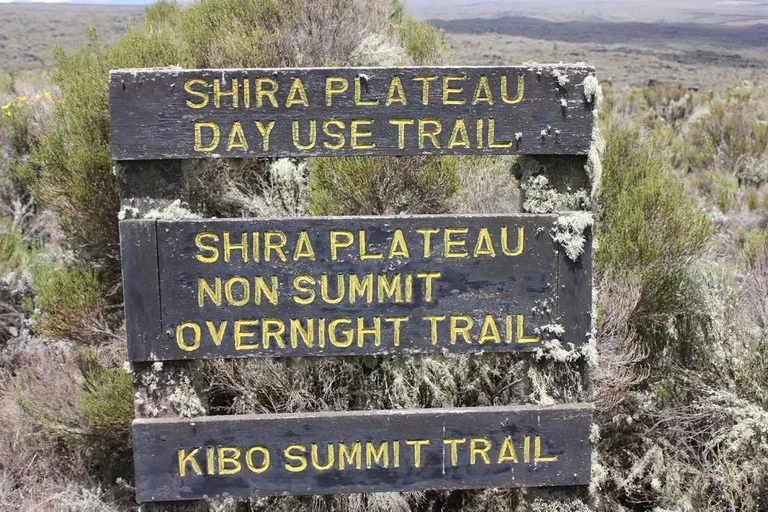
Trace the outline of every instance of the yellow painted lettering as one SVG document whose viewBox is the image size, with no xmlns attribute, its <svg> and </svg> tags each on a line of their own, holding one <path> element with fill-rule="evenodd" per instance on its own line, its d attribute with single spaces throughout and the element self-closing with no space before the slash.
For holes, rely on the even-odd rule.
<svg viewBox="0 0 768 512">
<path fill-rule="evenodd" d="M 256 104 L 260 109 L 263 105 L 263 99 L 264 97 L 268 98 L 273 107 L 278 107 L 278 102 L 276 98 L 276 93 L 278 89 L 278 84 L 276 80 L 266 77 L 261 77 L 256 79 L 255 83 L 256 93 Z M 269 85 L 269 87 L 265 89 L 265 85 Z"/>
<path fill-rule="evenodd" d="M 186 475 L 186 469 L 188 462 L 191 466 L 193 472 L 198 475 L 202 475 L 202 472 L 198 463 L 195 457 L 200 448 L 194 448 L 188 454 L 184 448 L 179 448 L 178 453 L 179 473 L 182 477 Z"/>
<path fill-rule="evenodd" d="M 330 240 L 331 256 L 333 261 L 336 261 L 338 258 L 338 248 L 344 248 L 349 247 L 353 242 L 354 237 L 352 233 L 348 231 L 330 231 Z M 344 239 L 342 242 L 342 238 Z"/>
<path fill-rule="evenodd" d="M 470 441 L 470 465 L 475 465 L 478 454 L 482 458 L 485 464 L 490 464 L 491 462 L 488 453 L 491 447 L 491 442 L 489 438 L 485 437 L 473 437 Z M 482 449 L 478 446 L 482 444 Z"/>
<path fill-rule="evenodd" d="M 276 345 L 280 348 L 285 348 L 285 344 L 283 338 L 283 334 L 285 331 L 285 325 L 283 321 L 279 319 L 267 318 L 262 320 L 262 345 L 265 350 L 269 348 L 270 340 L 274 340 Z"/>
<path fill-rule="evenodd" d="M 273 232 L 266 232 L 264 235 L 264 260 L 268 262 L 271 261 L 271 255 L 273 251 L 276 253 L 280 261 L 285 262 L 288 260 L 282 249 L 286 244 L 287 240 L 286 235 L 281 231 L 275 231 Z M 272 240 L 277 237 L 277 242 Z"/>
<path fill-rule="evenodd" d="M 420 228 L 415 231 L 423 236 L 423 257 L 427 258 L 431 256 L 431 234 L 436 234 L 441 230 L 438 228 Z"/>
<path fill-rule="evenodd" d="M 411 125 L 415 122 L 411 119 L 390 119 L 389 122 L 392 125 L 396 125 L 398 128 L 398 149 L 405 149 L 405 125 Z"/>
<path fill-rule="evenodd" d="M 256 334 L 251 331 L 243 331 L 242 327 L 254 326 L 258 324 L 258 320 L 236 320 L 234 326 L 234 330 L 235 350 L 243 350 L 258 349 L 258 343 L 244 343 L 242 339 L 252 337 Z"/>
<path fill-rule="evenodd" d="M 459 94 L 463 92 L 463 86 L 451 86 L 451 81 L 462 81 L 467 79 L 464 75 L 454 75 L 448 74 L 443 76 L 443 86 L 442 97 L 444 105 L 461 105 L 465 103 L 464 99 L 449 98 L 451 94 Z"/>
<path fill-rule="evenodd" d="M 337 142 L 324 141 L 324 145 L 328 148 L 333 149 L 339 149 L 343 147 L 346 141 L 344 133 L 331 131 L 331 127 L 335 127 L 342 131 L 345 127 L 345 125 L 342 121 L 334 120 L 328 120 L 323 123 L 323 130 L 325 134 L 336 139 Z"/>
<path fill-rule="evenodd" d="M 206 279 L 202 277 L 198 278 L 198 306 L 203 308 L 205 300 L 205 296 L 208 296 L 213 303 L 217 306 L 222 306 L 222 293 L 221 278 L 217 276 L 214 280 L 214 289 L 210 286 Z"/>
<path fill-rule="evenodd" d="M 217 329 L 212 321 L 206 321 L 206 325 L 208 329 L 210 335 L 213 341 L 216 346 L 220 346 L 228 323 L 227 321 L 221 321 Z"/>
<path fill-rule="evenodd" d="M 468 232 L 468 228 L 445 228 L 444 233 L 444 254 L 446 258 L 459 258 L 468 257 L 468 251 L 461 251 L 455 252 L 451 249 L 455 247 L 464 247 L 466 240 L 464 239 L 454 240 L 452 235 L 466 235 Z"/>
<path fill-rule="evenodd" d="M 373 259 L 380 259 L 384 256 L 380 253 L 368 253 L 366 245 L 366 235 L 365 230 L 359 230 L 359 243 L 360 257 L 362 260 Z"/>
<path fill-rule="evenodd" d="M 177 344 L 182 350 L 190 352 L 200 348 L 201 330 L 197 323 L 192 321 L 187 321 L 179 324 L 176 329 L 176 338 Z M 184 329 L 192 329 L 193 333 L 193 340 L 191 344 L 187 343 L 184 337 Z"/>
<path fill-rule="evenodd" d="M 241 464 L 239 460 L 241 453 L 238 447 L 219 446 L 217 455 L 218 465 L 218 474 L 220 475 L 237 474 L 241 469 Z M 227 464 L 231 464 L 231 467 L 227 467 Z M 227 453 L 231 453 L 231 455 L 227 455 Z"/>
<path fill-rule="evenodd" d="M 470 148 L 469 136 L 467 130 L 464 119 L 457 119 L 454 125 L 449 142 L 448 147 L 451 148 L 459 146 L 467 148 Z"/>
<path fill-rule="evenodd" d="M 458 463 L 458 444 L 462 444 L 466 442 L 466 438 L 443 438 L 444 445 L 450 445 L 451 455 L 451 465 L 455 467 Z"/>
<path fill-rule="evenodd" d="M 523 327 L 524 323 L 524 319 L 523 315 L 517 315 L 517 343 L 535 343 L 539 342 L 539 336 L 525 336 Z"/>
<path fill-rule="evenodd" d="M 228 96 L 232 98 L 232 107 L 236 109 L 238 106 L 239 90 L 237 78 L 232 78 L 231 82 L 231 86 L 229 90 L 221 90 L 221 80 L 218 78 L 214 78 L 213 90 L 214 104 L 215 108 L 220 108 L 221 104 L 221 97 Z"/>
<path fill-rule="evenodd" d="M 284 455 L 286 458 L 299 463 L 298 465 L 294 465 L 287 462 L 284 465 L 285 469 L 290 472 L 300 472 L 307 468 L 307 461 L 304 453 L 306 453 L 306 448 L 300 444 L 289 444 L 283 451 Z M 301 454 L 293 454 L 297 449 Z"/>
<path fill-rule="evenodd" d="M 335 297 L 331 297 L 328 292 L 329 291 L 328 282 L 328 274 L 321 274 L 321 297 L 326 303 L 333 304 L 338 304 L 343 300 L 345 292 L 345 283 L 343 274 L 336 274 L 337 282 L 336 287 L 337 293 Z"/>
<path fill-rule="evenodd" d="M 517 83 L 517 93 L 515 97 L 509 100 L 507 82 L 508 80 L 506 75 L 501 76 L 501 96 L 504 103 L 511 104 L 518 103 L 523 100 L 524 90 L 524 75 L 519 73 Z"/>
<path fill-rule="evenodd" d="M 366 149 L 375 147 L 375 143 L 359 143 L 358 139 L 372 136 L 372 132 L 360 130 L 360 128 L 374 123 L 374 119 L 351 120 L 351 131 L 350 135 L 351 141 L 351 147 L 354 149 Z"/>
<path fill-rule="evenodd" d="M 379 99 L 369 100 L 362 100 L 362 88 L 363 88 L 361 76 L 355 76 L 355 104 L 360 106 L 373 105 L 379 105 Z M 367 89 L 367 80 L 366 82 L 366 91 Z"/>
<path fill-rule="evenodd" d="M 364 317 L 357 317 L 357 343 L 358 347 L 364 347 L 364 339 L 366 335 L 373 335 L 374 339 L 374 346 L 378 347 L 381 343 L 381 318 L 377 316 L 378 317 L 373 317 L 373 327 L 365 327 Z"/>
<path fill-rule="evenodd" d="M 316 122 L 315 120 L 309 120 L 309 142 L 305 144 L 301 142 L 299 123 L 299 121 L 292 121 L 292 129 L 293 143 L 296 148 L 300 150 L 308 150 L 313 148 L 316 144 L 317 137 Z"/>
<path fill-rule="evenodd" d="M 204 79 L 198 78 L 191 78 L 185 82 L 184 88 L 186 92 L 200 98 L 200 102 L 195 102 L 190 99 L 185 100 L 188 107 L 197 109 L 205 107 L 208 103 L 209 100 L 208 95 L 208 84 Z M 191 88 L 196 85 L 204 86 L 205 92 Z"/>
<path fill-rule="evenodd" d="M 220 140 L 220 130 L 217 123 L 205 121 L 195 122 L 195 129 L 194 138 L 195 142 L 194 147 L 194 151 L 199 152 L 210 152 L 214 150 L 218 147 Z M 207 128 L 211 130 L 211 142 L 207 144 L 203 144 L 202 139 L 202 132 L 203 128 Z"/>
<path fill-rule="evenodd" d="M 339 76 L 327 76 L 325 84 L 325 98 L 327 106 L 332 106 L 332 98 L 333 94 L 340 94 L 346 91 L 348 87 L 348 81 L 346 78 Z"/>
<path fill-rule="evenodd" d="M 476 87 L 474 92 L 472 104 L 475 105 L 481 102 L 485 102 L 489 104 L 489 105 L 493 105 L 493 101 L 488 79 L 486 75 L 481 75 L 479 79 Z"/>
<path fill-rule="evenodd" d="M 227 280 L 224 287 L 226 300 L 230 305 L 237 306 L 243 306 L 249 302 L 250 298 L 250 283 L 246 278 L 239 276 L 234 276 Z M 235 284 L 240 284 L 242 291 L 238 299 L 233 292 L 233 288 Z"/>
<path fill-rule="evenodd" d="M 297 261 L 301 258 L 307 258 L 313 261 L 315 260 L 315 253 L 308 234 L 307 231 L 301 231 L 299 235 L 293 256 L 293 261 Z"/>
<path fill-rule="evenodd" d="M 231 130 L 229 136 L 226 151 L 230 151 L 233 149 L 240 149 L 244 151 L 248 151 L 248 144 L 244 134 L 242 126 L 240 122 L 234 122 Z"/>
<path fill-rule="evenodd" d="M 219 238 L 216 234 L 208 232 L 204 232 L 196 235 L 195 239 L 195 243 L 198 249 L 210 252 L 210 255 L 204 255 L 199 252 L 195 255 L 196 259 L 204 263 L 211 263 L 216 262 L 219 256 L 219 252 L 217 246 L 203 243 L 203 239 L 210 239 L 214 242 L 219 242 Z"/>
<path fill-rule="evenodd" d="M 437 331 L 437 321 L 444 321 L 446 317 L 444 316 L 424 316 L 423 319 L 429 321 L 431 325 L 431 344 L 436 345 L 438 340 Z"/>
<path fill-rule="evenodd" d="M 419 135 L 419 148 L 424 149 L 425 145 L 424 143 L 425 139 L 429 139 L 434 147 L 439 149 L 440 145 L 437 139 L 437 135 L 441 133 L 442 129 L 442 125 L 440 121 L 436 119 L 419 119 L 418 129 Z M 427 125 L 431 125 L 434 127 L 427 130 Z"/>
<path fill-rule="evenodd" d="M 293 81 L 286 99 L 286 109 L 296 104 L 300 104 L 308 108 L 309 104 L 301 78 L 295 77 Z"/>
<path fill-rule="evenodd" d="M 315 298 L 315 292 L 312 287 L 303 285 L 304 282 L 309 283 L 309 285 L 313 285 L 317 282 L 312 276 L 306 275 L 300 275 L 293 279 L 294 288 L 299 292 L 307 294 L 308 295 L 302 296 L 297 294 L 293 296 L 295 302 L 302 305 L 311 304 Z"/>
<path fill-rule="evenodd" d="M 326 454 L 326 460 L 325 464 L 321 464 L 319 460 L 318 453 L 318 448 L 317 444 L 313 443 L 311 445 L 311 460 L 313 465 L 317 470 L 322 471 L 330 469 L 334 463 L 334 447 L 333 443 L 327 443 Z"/>
<path fill-rule="evenodd" d="M 229 263 L 231 260 L 231 252 L 234 250 L 240 250 L 242 261 L 244 262 L 248 262 L 248 252 L 247 233 L 241 233 L 241 242 L 238 244 L 230 242 L 230 232 L 223 232 L 223 249 L 225 262 Z"/>
<path fill-rule="evenodd" d="M 507 461 L 511 461 L 518 464 L 518 459 L 516 453 L 511 437 L 508 436 L 504 438 L 497 460 L 497 463 L 501 463 Z"/>
<path fill-rule="evenodd" d="M 466 343 L 471 344 L 472 342 L 469 335 L 469 332 L 474 323 L 471 317 L 464 315 L 454 315 L 450 317 L 450 340 L 451 344 L 455 344 L 460 334 Z M 464 326 L 459 326 L 459 322 L 463 322 Z"/>
<path fill-rule="evenodd" d="M 393 324 L 393 345 L 397 347 L 400 343 L 401 323 L 409 321 L 409 317 L 405 316 L 398 316 L 396 317 L 385 317 L 385 321 Z"/>
<path fill-rule="evenodd" d="M 374 463 L 375 463 L 383 467 L 389 467 L 389 457 L 388 442 L 383 440 L 377 449 L 372 442 L 368 441 L 366 443 L 366 466 L 369 470 Z"/>
<path fill-rule="evenodd" d="M 475 257 L 482 255 L 488 255 L 492 257 L 496 257 L 495 248 L 494 250 L 489 230 L 483 226 L 480 231 L 478 237 L 474 250 L 473 255 Z"/>
<path fill-rule="evenodd" d="M 428 105 L 429 101 L 429 81 L 437 79 L 437 75 L 417 75 L 412 79 L 415 81 L 422 81 L 422 99 L 423 105 Z"/>
<path fill-rule="evenodd" d="M 344 442 L 340 442 L 338 447 L 339 459 L 339 469 L 344 470 L 347 465 L 353 465 L 357 469 L 361 469 L 362 466 L 361 461 L 361 444 L 359 440 L 352 444 L 352 449 L 348 448 Z"/>
<path fill-rule="evenodd" d="M 269 149 L 270 136 L 271 132 L 275 125 L 275 121 L 270 121 L 266 127 L 258 120 L 254 122 L 262 136 L 262 145 L 263 151 L 268 151 Z"/>
<path fill-rule="evenodd" d="M 268 469 L 270 465 L 270 452 L 266 447 L 260 446 L 252 446 L 246 453 L 245 459 L 248 467 L 252 472 L 257 474 L 262 473 Z M 253 460 L 253 455 L 257 452 L 261 453 L 262 457 L 262 462 L 260 465 L 256 465 Z"/>
<path fill-rule="evenodd" d="M 385 104 L 388 106 L 396 102 L 400 103 L 403 105 L 407 105 L 407 101 L 400 76 L 394 75 L 391 79 Z"/>
<path fill-rule="evenodd" d="M 330 321 L 328 327 L 328 338 L 332 345 L 342 348 L 346 348 L 350 346 L 354 340 L 353 337 L 353 329 L 349 328 L 344 328 L 340 330 L 344 337 L 340 339 L 337 337 L 336 328 L 339 324 L 351 324 L 351 318 L 335 318 Z"/>
<path fill-rule="evenodd" d="M 504 254 L 508 256 L 517 256 L 523 253 L 524 245 L 524 227 L 520 226 L 518 229 L 518 240 L 516 248 L 514 250 L 510 250 L 508 246 L 508 232 L 507 227 L 502 228 L 501 232 L 501 236 L 502 248 Z"/>
</svg>

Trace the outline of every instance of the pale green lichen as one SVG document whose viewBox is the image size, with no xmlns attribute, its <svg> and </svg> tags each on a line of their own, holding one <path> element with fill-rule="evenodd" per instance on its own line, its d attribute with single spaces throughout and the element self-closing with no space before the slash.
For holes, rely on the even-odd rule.
<svg viewBox="0 0 768 512">
<path fill-rule="evenodd" d="M 138 218 L 140 214 L 140 210 L 138 208 L 128 205 L 123 205 L 118 213 L 118 220 L 122 221 L 122 220 Z"/>
<path fill-rule="evenodd" d="M 193 387 L 189 376 L 184 373 L 179 376 L 179 381 L 169 399 L 174 411 L 181 417 L 193 417 L 206 414 L 206 409 Z"/>
<path fill-rule="evenodd" d="M 575 261 L 583 254 L 586 243 L 585 231 L 593 226 L 594 220 L 591 212 L 577 211 L 566 215 L 562 215 L 557 218 L 553 226 L 551 234 L 553 240 L 561 246 L 570 260 Z"/>
<path fill-rule="evenodd" d="M 177 199 L 166 206 L 153 209 L 147 212 L 144 218 L 149 219 L 179 220 L 186 219 L 198 219 L 202 218 L 200 215 L 195 213 L 189 209 L 188 205 Z"/>
<path fill-rule="evenodd" d="M 580 189 L 572 193 L 559 193 L 551 185 L 548 178 L 543 175 L 537 175 L 524 182 L 521 186 L 525 193 L 525 200 L 522 206 L 526 212 L 537 214 L 556 213 L 554 212 L 586 209 L 590 207 L 591 203 L 589 196 L 586 190 Z"/>
<path fill-rule="evenodd" d="M 363 40 L 359 47 L 353 53 L 349 60 L 356 66 L 394 66 L 401 65 L 407 61 L 408 57 L 402 46 L 394 44 L 386 35 L 380 34 L 371 34 Z"/>
<path fill-rule="evenodd" d="M 561 88 L 565 87 L 570 81 L 568 77 L 566 72 L 558 68 L 552 68 L 552 75 L 556 80 L 558 84 Z"/>
</svg>

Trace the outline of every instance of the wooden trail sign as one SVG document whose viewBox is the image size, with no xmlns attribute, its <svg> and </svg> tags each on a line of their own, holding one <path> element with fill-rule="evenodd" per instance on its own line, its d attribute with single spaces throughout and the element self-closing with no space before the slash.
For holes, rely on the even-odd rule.
<svg viewBox="0 0 768 512">
<path fill-rule="evenodd" d="M 524 406 L 320 413 L 225 416 L 188 419 L 136 419 L 133 426 L 137 497 L 140 502 L 224 497 L 231 496 L 326 494 L 345 492 L 361 492 L 589 484 L 591 461 L 589 437 L 593 406 L 586 404 L 567 404 L 544 408 Z"/>
<path fill-rule="evenodd" d="M 256 69 L 202 70 L 160 69 L 113 70 L 110 74 L 111 146 L 113 160 L 335 156 L 356 155 L 479 154 L 551 154 L 586 155 L 590 148 L 594 109 L 584 92 L 584 79 L 595 76 L 592 66 L 528 66 L 512 67 L 431 67 Z"/>
<path fill-rule="evenodd" d="M 586 342 L 590 326 L 591 292 L 591 244 L 576 263 L 569 260 L 551 237 L 555 215 L 441 215 L 385 217 L 317 217 L 290 219 L 215 219 L 176 221 L 137 220 L 121 222 L 125 300 L 130 360 L 139 361 L 225 357 L 358 355 L 396 353 L 515 351 L 534 351 L 551 335 L 577 346 Z"/>
</svg>

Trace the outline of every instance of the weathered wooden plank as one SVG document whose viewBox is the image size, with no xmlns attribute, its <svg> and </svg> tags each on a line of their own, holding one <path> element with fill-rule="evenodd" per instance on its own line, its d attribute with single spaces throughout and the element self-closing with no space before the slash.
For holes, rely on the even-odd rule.
<svg viewBox="0 0 768 512">
<path fill-rule="evenodd" d="M 206 70 L 152 69 L 113 70 L 110 75 L 111 138 L 113 160 L 205 158 L 288 157 L 362 155 L 473 154 L 588 154 L 593 122 L 593 106 L 584 95 L 584 78 L 595 75 L 592 66 L 528 66 L 512 67 L 438 67 L 256 69 Z"/>
<path fill-rule="evenodd" d="M 589 437 L 593 407 L 589 404 L 570 404 L 541 408 L 527 406 L 228 416 L 187 419 L 137 419 L 133 426 L 137 497 L 140 502 L 235 496 L 325 494 L 336 493 L 498 487 L 581 485 L 590 482 L 591 456 Z"/>
<path fill-rule="evenodd" d="M 161 320 L 157 250 L 156 223 L 152 220 L 129 220 L 120 222 L 120 239 L 126 325 L 126 333 L 128 341 L 129 360 L 134 361 L 150 360 L 152 347 L 161 342 Z"/>
<path fill-rule="evenodd" d="M 559 258 L 558 279 L 558 305 L 557 316 L 559 324 L 569 327 L 561 338 L 565 345 L 572 343 L 576 346 L 580 345 L 591 338 L 592 328 L 592 295 L 593 291 L 592 278 L 592 232 L 589 228 L 584 232 L 585 242 L 585 252 L 575 261 L 570 260 L 562 250 Z"/>
<path fill-rule="evenodd" d="M 561 325 L 568 342 L 578 345 L 586 341 L 585 323 L 579 313 L 589 310 L 590 267 L 589 252 L 570 268 L 578 279 L 558 284 L 561 253 L 549 234 L 555 216 L 527 215 L 444 215 L 438 216 L 366 217 L 322 217 L 287 219 L 244 219 L 157 221 L 159 289 L 161 316 L 159 323 L 164 336 L 133 360 L 164 360 L 227 357 L 355 355 L 396 353 L 530 351 L 540 348 L 542 341 L 558 333 L 542 326 Z M 579 314 L 567 314 L 574 307 Z"/>
</svg>

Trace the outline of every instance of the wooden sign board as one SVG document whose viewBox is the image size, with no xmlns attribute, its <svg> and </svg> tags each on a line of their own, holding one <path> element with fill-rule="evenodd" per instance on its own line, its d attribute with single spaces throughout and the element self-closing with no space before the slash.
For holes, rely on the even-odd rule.
<svg viewBox="0 0 768 512">
<path fill-rule="evenodd" d="M 336 156 L 357 155 L 476 154 L 553 154 L 586 155 L 590 148 L 594 108 L 584 95 L 584 78 L 595 75 L 592 66 L 533 66 L 511 67 L 431 67 L 196 70 L 164 69 L 113 70 L 110 74 L 111 146 L 113 160 Z"/>
<path fill-rule="evenodd" d="M 188 419 L 136 419 L 133 426 L 137 497 L 140 502 L 243 496 L 322 494 L 360 492 L 568 485 L 584 485 L 590 482 L 591 452 L 589 438 L 593 407 L 587 404 L 568 404 L 544 408 L 524 406 L 320 413 L 225 416 Z"/>
<path fill-rule="evenodd" d="M 591 243 L 577 262 L 571 262 L 552 240 L 551 231 L 556 215 L 444 215 L 384 217 L 316 217 L 288 219 L 133 220 L 120 222 L 129 357 L 133 362 L 224 357 L 361 355 L 397 353 L 513 351 L 536 351 L 547 338 L 556 337 L 575 346 L 586 342 L 591 320 Z"/>
</svg>

